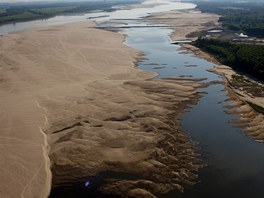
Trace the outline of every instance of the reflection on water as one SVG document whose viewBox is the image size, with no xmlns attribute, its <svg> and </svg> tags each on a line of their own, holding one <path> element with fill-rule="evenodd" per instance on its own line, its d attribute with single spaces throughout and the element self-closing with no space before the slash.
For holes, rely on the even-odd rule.
<svg viewBox="0 0 264 198">
<path fill-rule="evenodd" d="M 158 0 L 154 2 L 158 4 L 157 5 L 153 5 L 153 7 L 144 8 L 146 7 L 138 8 L 136 8 L 128 10 L 118 10 L 114 12 L 110 13 L 110 17 L 100 18 L 99 21 L 103 21 L 111 19 L 138 19 L 147 15 L 156 13 L 165 12 L 173 10 L 188 9 L 195 8 L 196 6 L 195 4 L 189 3 L 183 3 L 170 1 L 164 0 Z M 148 1 L 146 2 L 153 3 L 153 1 L 152 1 Z"/>
<path fill-rule="evenodd" d="M 216 79 L 216 77 L 213 73 L 205 72 L 205 71 L 213 66 L 213 64 L 202 59 L 196 57 L 189 54 L 186 54 L 181 50 L 179 45 L 172 45 L 169 36 L 172 31 L 168 29 L 162 28 L 145 28 L 143 29 L 129 29 L 122 32 L 128 36 L 126 40 L 126 44 L 143 52 L 146 56 L 147 61 L 146 59 L 138 65 L 142 69 L 151 71 L 158 66 L 166 66 L 158 71 L 159 75 L 158 78 L 173 77 L 190 76 L 196 78 L 207 78 L 208 82 Z M 195 65 L 195 67 L 189 67 L 187 70 L 186 66 L 187 67 L 191 65 Z"/>
<path fill-rule="evenodd" d="M 108 172 L 104 172 L 100 173 L 93 177 L 87 178 L 83 178 L 73 182 L 68 186 L 61 186 L 53 189 L 51 193 L 49 198 L 76 198 L 74 197 L 81 198 L 89 198 L 87 197 L 99 198 L 103 197 L 104 198 L 117 198 L 120 196 L 108 195 L 104 194 L 99 191 L 98 188 L 102 185 L 103 185 L 106 179 L 135 179 L 139 179 L 140 177 L 141 176 L 125 173 L 120 173 L 112 172 L 106 171 Z M 86 187 L 87 181 L 89 181 L 89 185 L 87 186 Z"/>
<path fill-rule="evenodd" d="M 202 159 L 209 165 L 198 172 L 200 175 L 198 184 L 194 186 L 186 186 L 185 193 L 173 192 L 166 195 L 162 195 L 158 196 L 169 198 L 175 197 L 194 198 L 201 197 L 205 198 L 214 197 L 250 197 L 259 198 L 263 197 L 264 191 L 262 185 L 264 182 L 264 156 L 264 145 L 256 142 L 248 137 L 241 129 L 233 127 L 230 121 L 238 117 L 238 115 L 225 114 L 226 106 L 234 101 L 227 101 L 228 97 L 223 85 L 217 84 L 201 89 L 200 91 L 206 92 L 201 99 L 198 104 L 190 108 L 188 112 L 184 113 L 182 117 L 182 125 L 185 131 L 189 133 L 193 139 L 200 143 Z M 171 40 L 168 36 L 171 32 L 170 30 L 161 28 L 153 29 L 144 28 L 146 29 L 128 29 L 122 32 L 127 35 L 126 44 L 139 50 L 145 53 L 147 58 L 139 63 L 139 68 L 159 73 L 157 79 L 168 77 L 191 76 L 195 78 L 207 78 L 206 82 L 222 80 L 216 75 L 206 70 L 214 65 L 207 61 L 182 52 L 180 46 L 171 44 Z M 154 69 L 160 67 L 157 71 Z"/>
<path fill-rule="evenodd" d="M 58 25 L 68 23 L 84 21 L 88 18 L 92 18 L 99 22 L 106 21 L 112 19 L 121 19 L 119 18 L 125 19 L 129 18 L 130 19 L 135 19 L 146 16 L 150 14 L 160 12 L 164 12 L 176 9 L 187 9 L 196 7 L 195 4 L 188 3 L 172 2 L 165 0 L 156 0 L 157 5 L 153 5 L 153 7 L 145 8 L 138 8 L 123 10 L 116 10 L 112 12 L 99 12 L 93 13 L 95 12 L 79 15 L 74 15 L 56 16 L 48 19 L 38 20 L 26 22 L 20 22 L 12 24 L 8 24 L 0 26 L 0 35 L 4 35 L 13 32 L 34 28 L 45 27 L 45 26 Z M 151 1 L 146 1 L 149 2 Z"/>
<path fill-rule="evenodd" d="M 74 15 L 70 16 L 58 16 L 48 19 L 38 20 L 25 22 L 21 22 L 10 24 L 8 24 L 0 26 L 0 35 L 5 35 L 9 33 L 15 32 L 28 29 L 44 27 L 53 25 L 57 25 L 74 22 L 84 21 L 86 20 L 86 16 L 84 15 Z"/>
</svg>

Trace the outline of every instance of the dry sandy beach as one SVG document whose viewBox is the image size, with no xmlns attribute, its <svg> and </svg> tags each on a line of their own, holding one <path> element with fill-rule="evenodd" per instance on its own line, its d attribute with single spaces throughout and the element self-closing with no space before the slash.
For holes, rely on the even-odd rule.
<svg viewBox="0 0 264 198">
<path fill-rule="evenodd" d="M 109 179 L 100 191 L 116 194 L 128 194 L 132 196 L 142 195 L 152 197 L 157 193 L 165 193 L 174 189 L 183 190 L 182 184 L 195 184 L 197 176 L 190 171 L 196 170 L 201 166 L 195 152 L 197 148 L 195 144 L 179 127 L 179 116 L 184 110 L 186 104 L 195 103 L 198 99 L 196 88 L 200 85 L 199 80 L 183 79 L 167 79 L 159 81 L 148 80 L 157 74 L 136 69 L 133 64 L 142 56 L 138 52 L 122 44 L 124 37 L 119 34 L 91 28 L 94 24 L 90 22 L 85 22 L 24 31 L 7 35 L 0 38 L 1 51 L 0 64 L 0 103 L 1 107 L 0 164 L 0 191 L 1 197 L 15 198 L 20 197 L 48 197 L 52 185 L 55 187 L 71 181 L 96 175 L 101 172 L 112 171 L 140 175 L 137 181 Z"/>
</svg>

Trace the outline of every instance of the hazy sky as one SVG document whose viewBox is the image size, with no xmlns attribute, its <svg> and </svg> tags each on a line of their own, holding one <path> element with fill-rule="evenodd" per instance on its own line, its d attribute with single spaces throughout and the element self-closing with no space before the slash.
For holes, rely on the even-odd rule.
<svg viewBox="0 0 264 198">
<path fill-rule="evenodd" d="M 74 0 L 0 0 L 0 3 L 8 3 L 23 2 L 32 2 L 47 1 L 69 1 L 73 2 L 77 0 Z M 78 0 L 79 1 L 97 1 L 95 0 Z M 96 0 L 99 1 L 103 1 L 101 0 Z"/>
<path fill-rule="evenodd" d="M 0 3 L 5 2 L 6 4 L 6 2 L 10 3 L 15 2 L 28 2 L 39 1 L 41 0 L 0 0 Z M 53 0 L 48 0 L 51 1 Z"/>
<path fill-rule="evenodd" d="M 4 3 L 2 2 L 6 3 L 7 1 L 7 3 L 20 2 L 29 2 L 40 1 L 44 1 L 42 0 L 0 0 L 0 3 Z M 47 1 L 55 1 L 53 0 L 44 0 Z"/>
<path fill-rule="evenodd" d="M 7 3 L 5 2 L 9 3 L 22 2 L 33 2 L 48 1 L 67 1 L 71 2 L 78 1 L 104 1 L 102 0 L 0 0 L 0 3 Z M 250 0 L 245 0 L 248 1 L 252 1 Z M 261 3 L 263 0 L 260 0 Z M 213 1 L 215 0 L 211 0 L 209 1 Z M 258 1 L 256 0 L 255 0 L 256 2 Z M 224 0 L 219 0 L 222 1 Z"/>
</svg>

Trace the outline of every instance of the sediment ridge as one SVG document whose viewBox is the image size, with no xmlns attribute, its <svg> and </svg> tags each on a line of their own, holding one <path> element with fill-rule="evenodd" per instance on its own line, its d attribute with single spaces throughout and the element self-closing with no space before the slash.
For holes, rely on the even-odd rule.
<svg viewBox="0 0 264 198">
<path fill-rule="evenodd" d="M 197 145 L 181 129 L 179 125 L 179 116 L 186 108 L 188 104 L 194 104 L 199 99 L 199 94 L 196 90 L 201 84 L 199 79 L 165 79 L 157 81 L 147 80 L 157 75 L 155 73 L 139 70 L 134 67 L 134 63 L 141 57 L 140 53 L 122 44 L 124 36 L 116 33 L 95 29 L 91 21 L 64 25 L 24 31 L 7 35 L 0 38 L 0 43 L 2 52 L 0 61 L 1 69 L 0 83 L 1 105 L 1 164 L 0 179 L 2 184 L 0 192 L 8 197 L 45 197 L 49 195 L 51 186 L 55 188 L 65 184 L 70 184 L 81 178 L 90 178 L 104 172 L 126 173 L 140 176 L 135 179 L 107 178 L 99 190 L 107 194 L 117 195 L 126 194 L 133 197 L 148 195 L 153 198 L 158 193 L 165 193 L 175 189 L 183 192 L 184 185 L 191 185 L 195 183 L 197 178 L 197 171 L 202 165 L 197 156 Z M 11 191 L 10 186 L 16 186 Z"/>
</svg>

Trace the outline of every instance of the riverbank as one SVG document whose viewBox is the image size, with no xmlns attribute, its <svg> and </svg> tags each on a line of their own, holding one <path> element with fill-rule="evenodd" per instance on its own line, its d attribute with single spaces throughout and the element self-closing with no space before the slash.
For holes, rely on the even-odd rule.
<svg viewBox="0 0 264 198">
<path fill-rule="evenodd" d="M 182 49 L 194 54 L 197 56 L 205 59 L 217 65 L 209 71 L 220 75 L 225 82 L 225 86 L 228 91 L 231 98 L 238 102 L 237 104 L 229 105 L 230 111 L 227 112 L 241 115 L 239 120 L 232 120 L 236 126 L 241 126 L 245 127 L 245 131 L 249 133 L 251 137 L 260 142 L 264 142 L 264 117 L 262 113 L 260 113 L 264 107 L 264 100 L 262 95 L 260 95 L 259 89 L 264 90 L 263 85 L 236 72 L 231 67 L 220 64 L 214 57 L 207 53 L 206 53 L 194 46 L 189 44 L 182 44 Z M 170 35 L 173 41 L 186 40 L 195 40 L 197 37 L 190 38 L 188 35 L 204 30 L 208 30 L 219 26 L 218 22 L 219 16 L 215 14 L 204 13 L 194 10 L 188 10 L 184 11 L 180 11 L 163 14 L 163 13 L 151 16 L 151 21 L 160 24 L 160 23 L 164 24 L 177 25 L 181 24 L 181 28 L 173 28 L 174 32 Z"/>
<path fill-rule="evenodd" d="M 184 40 L 188 39 L 189 40 L 196 40 L 198 36 L 198 35 L 194 34 L 194 36 L 187 36 L 191 33 L 197 32 L 197 33 L 203 30 L 211 29 L 216 27 L 220 25 L 219 24 L 218 21 L 220 16 L 215 14 L 207 13 L 201 13 L 200 11 L 193 9 L 188 9 L 186 10 L 176 11 L 172 11 L 165 13 L 160 13 L 151 15 L 150 17 L 144 18 L 145 21 L 151 23 L 164 24 L 177 26 L 178 27 L 173 27 L 173 32 L 170 36 L 173 41 Z"/>
<path fill-rule="evenodd" d="M 197 171 L 201 164 L 196 154 L 197 146 L 182 130 L 179 125 L 179 119 L 180 115 L 188 104 L 195 104 L 199 97 L 197 87 L 201 86 L 199 79 L 190 79 L 184 78 L 155 81 L 147 80 L 157 75 L 155 73 L 139 70 L 134 67 L 134 63 L 141 57 L 140 53 L 122 44 L 124 39 L 122 35 L 93 28 L 94 24 L 88 21 L 83 23 L 77 23 L 30 30 L 9 34 L 0 38 L 2 52 L 1 57 L 1 79 L 0 83 L 1 97 L 1 168 L 1 184 L 0 191 L 6 197 L 47 197 L 50 191 L 51 181 L 53 189 L 70 185 L 76 182 L 84 181 L 81 186 L 90 181 L 88 192 L 99 185 L 91 179 L 102 173 L 112 172 L 129 174 L 137 177 L 118 178 L 109 176 L 104 177 L 104 185 L 97 190 L 115 195 L 146 196 L 154 197 L 156 193 L 166 193 L 175 189 L 183 191 L 183 184 L 191 185 L 196 182 L 197 176 L 193 171 Z M 11 190 L 9 186 L 17 186 Z"/>
<path fill-rule="evenodd" d="M 264 87 L 261 83 L 257 82 L 238 73 L 228 66 L 220 64 L 215 58 L 207 53 L 202 51 L 198 48 L 192 45 L 184 44 L 183 47 L 184 48 L 198 56 L 203 58 L 216 64 L 216 66 L 208 71 L 210 71 L 220 75 L 224 81 L 226 89 L 229 91 L 229 96 L 237 102 L 236 104 L 228 105 L 230 110 L 226 113 L 240 114 L 240 118 L 232 121 L 237 127 L 241 126 L 244 127 L 246 132 L 254 139 L 259 142 L 264 142 L 264 130 L 263 132 L 264 124 L 264 116 L 261 111 L 264 107 L 264 99 L 260 92 L 256 92 L 255 90 L 263 89 Z"/>
</svg>

